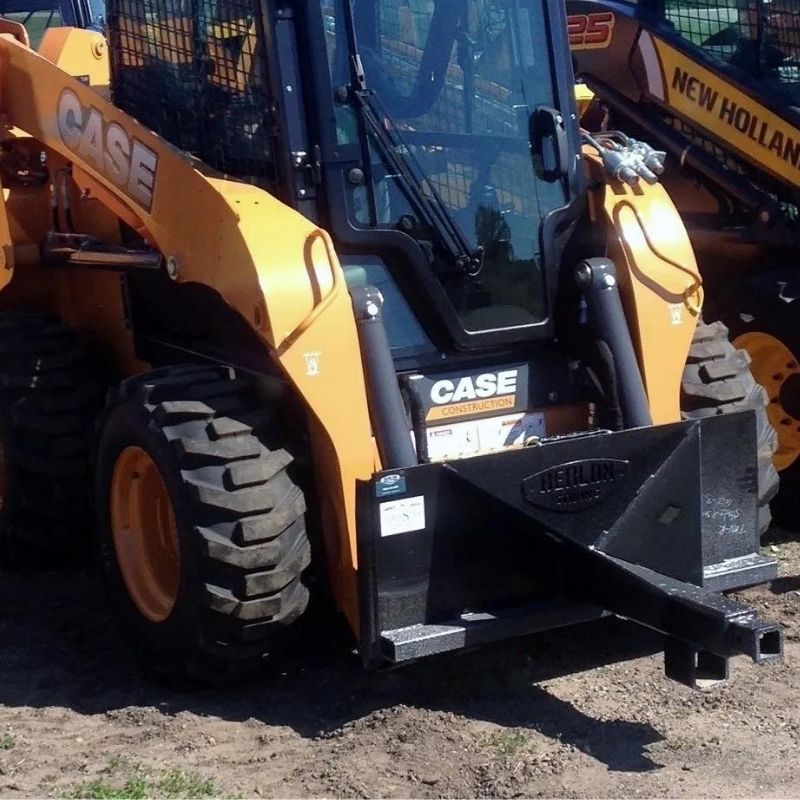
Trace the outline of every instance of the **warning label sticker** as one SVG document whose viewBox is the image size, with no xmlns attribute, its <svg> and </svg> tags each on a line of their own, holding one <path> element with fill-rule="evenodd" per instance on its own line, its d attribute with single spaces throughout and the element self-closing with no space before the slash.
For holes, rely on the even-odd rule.
<svg viewBox="0 0 800 800">
<path fill-rule="evenodd" d="M 410 497 L 381 503 L 379 507 L 380 513 L 380 532 L 383 537 L 425 529 L 425 501 L 422 495 Z"/>
<path fill-rule="evenodd" d="M 506 447 L 525 444 L 532 438 L 546 438 L 545 414 L 537 413 L 516 414 L 428 427 L 426 432 L 428 455 L 432 461 L 438 461 L 500 450 Z"/>
</svg>

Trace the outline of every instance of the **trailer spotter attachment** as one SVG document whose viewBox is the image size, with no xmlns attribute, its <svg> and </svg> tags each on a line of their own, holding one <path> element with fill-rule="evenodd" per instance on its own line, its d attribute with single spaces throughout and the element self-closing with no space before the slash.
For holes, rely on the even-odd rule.
<svg viewBox="0 0 800 800">
<path fill-rule="evenodd" d="M 776 576 L 776 563 L 760 555 L 756 523 L 755 418 L 751 411 L 654 427 L 565 437 L 534 446 L 442 463 L 425 464 L 382 472 L 359 485 L 359 575 L 362 603 L 362 652 L 366 665 L 375 667 L 586 620 L 610 612 L 666 634 L 665 674 L 689 686 L 727 678 L 729 657 L 743 653 L 759 663 L 779 658 L 783 650 L 780 627 L 760 620 L 753 610 L 715 592 L 766 582 Z"/>
</svg>

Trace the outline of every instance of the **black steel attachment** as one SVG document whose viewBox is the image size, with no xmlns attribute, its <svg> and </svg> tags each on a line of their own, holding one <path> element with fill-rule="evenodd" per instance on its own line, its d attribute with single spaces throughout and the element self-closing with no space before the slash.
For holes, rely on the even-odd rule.
<svg viewBox="0 0 800 800">
<path fill-rule="evenodd" d="M 611 260 L 604 258 L 592 258 L 581 262 L 575 270 L 575 280 L 586 300 L 592 326 L 596 335 L 607 343 L 613 358 L 623 419 L 626 427 L 642 427 L 652 424 L 647 397 L 624 311 L 619 294 L 615 266 Z"/>
<path fill-rule="evenodd" d="M 746 412 L 666 425 L 549 439 L 537 446 L 383 472 L 359 486 L 359 560 L 363 654 L 367 665 L 378 666 L 583 620 L 610 612 L 666 634 L 666 674 L 690 686 L 726 677 L 728 658 L 741 653 L 760 663 L 775 659 L 783 652 L 780 627 L 760 619 L 753 610 L 717 593 L 770 580 L 776 575 L 776 564 L 759 553 L 754 414 Z"/>
<path fill-rule="evenodd" d="M 529 127 L 531 146 L 536 173 L 543 180 L 552 182 L 565 176 L 569 168 L 569 161 L 572 156 L 562 113 L 557 109 L 544 106 L 539 106 L 529 117 Z"/>
</svg>

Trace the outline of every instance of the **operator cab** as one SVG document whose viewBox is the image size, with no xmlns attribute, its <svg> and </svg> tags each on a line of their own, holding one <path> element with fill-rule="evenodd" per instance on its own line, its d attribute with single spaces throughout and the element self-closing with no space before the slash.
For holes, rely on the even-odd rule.
<svg viewBox="0 0 800 800">
<path fill-rule="evenodd" d="M 257 183 L 327 229 L 332 234 L 350 284 L 376 283 L 387 298 L 387 322 L 395 354 L 473 350 L 499 345 L 514 346 L 554 337 L 552 306 L 561 254 L 580 206 L 579 146 L 563 8 L 558 0 L 361 0 L 287 5 L 228 0 L 203 6 L 192 20 L 200 35 L 190 37 L 180 9 L 168 2 L 139 19 L 127 4 L 121 4 L 109 32 L 114 102 L 167 139 L 224 173 Z"/>
<path fill-rule="evenodd" d="M 671 33 L 677 33 L 688 45 L 701 48 L 705 55 L 722 65 L 732 67 L 743 83 L 767 86 L 784 97 L 793 105 L 800 106 L 800 0 L 698 0 L 665 3 L 661 0 L 643 0 L 636 4 L 636 14 L 646 20 L 667 26 Z"/>
<path fill-rule="evenodd" d="M 330 172 L 335 176 L 333 228 L 353 242 L 367 242 L 372 234 L 399 232 L 418 246 L 416 254 L 410 241 L 406 247 L 441 316 L 473 338 L 493 331 L 523 338 L 548 321 L 546 262 L 555 255 L 547 252 L 543 230 L 549 218 L 569 205 L 570 189 L 567 177 L 574 164 L 561 111 L 547 27 L 548 17 L 541 0 L 519 2 L 403 3 L 396 0 L 355 0 L 351 7 L 340 0 L 322 10 L 335 131 L 329 131 Z M 552 136 L 532 140 L 537 112 L 542 126 L 549 123 Z"/>
</svg>

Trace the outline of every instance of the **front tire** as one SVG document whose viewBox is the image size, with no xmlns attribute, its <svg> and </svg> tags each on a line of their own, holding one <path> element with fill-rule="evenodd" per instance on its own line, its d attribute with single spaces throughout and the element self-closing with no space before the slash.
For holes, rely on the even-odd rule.
<svg viewBox="0 0 800 800">
<path fill-rule="evenodd" d="M 304 496 L 286 471 L 292 460 L 285 449 L 271 449 L 265 443 L 276 426 L 251 385 L 223 367 L 177 367 L 126 380 L 111 401 L 98 447 L 96 469 L 97 522 L 101 560 L 116 604 L 148 669 L 171 680 L 219 681 L 256 670 L 278 645 L 286 628 L 304 612 L 309 594 L 300 576 L 311 561 L 304 521 Z"/>
</svg>

